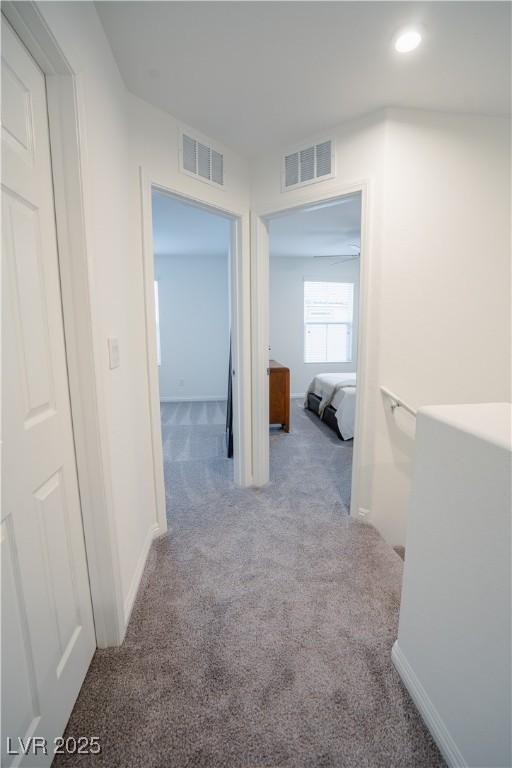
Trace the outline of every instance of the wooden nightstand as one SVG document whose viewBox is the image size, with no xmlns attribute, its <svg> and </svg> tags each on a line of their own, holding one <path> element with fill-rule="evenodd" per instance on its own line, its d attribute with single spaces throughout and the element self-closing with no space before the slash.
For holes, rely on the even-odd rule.
<svg viewBox="0 0 512 768">
<path fill-rule="evenodd" d="M 273 360 L 269 360 L 269 424 L 280 424 L 285 432 L 289 432 L 290 420 L 290 372 L 288 368 Z"/>
</svg>

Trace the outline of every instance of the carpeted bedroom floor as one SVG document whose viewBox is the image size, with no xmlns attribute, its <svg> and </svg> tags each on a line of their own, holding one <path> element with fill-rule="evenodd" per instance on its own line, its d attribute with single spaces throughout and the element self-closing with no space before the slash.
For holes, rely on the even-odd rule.
<svg viewBox="0 0 512 768">
<path fill-rule="evenodd" d="M 232 486 L 232 463 L 224 457 L 222 404 L 201 404 L 161 407 L 170 534 L 154 542 L 123 647 L 97 651 L 68 726 L 67 735 L 99 735 L 102 745 L 102 755 L 59 757 L 55 766 L 100 765 L 128 768 L 438 768 L 443 762 L 390 661 L 391 646 L 396 636 L 402 568 L 401 560 L 372 527 L 348 518 L 352 442 L 344 443 L 294 401 L 291 434 L 271 433 L 271 483 L 262 490 L 241 490 Z"/>
</svg>

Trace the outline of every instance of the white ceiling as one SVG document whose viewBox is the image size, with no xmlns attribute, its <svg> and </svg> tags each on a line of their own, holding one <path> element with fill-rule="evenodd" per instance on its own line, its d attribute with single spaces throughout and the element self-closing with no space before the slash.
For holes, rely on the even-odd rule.
<svg viewBox="0 0 512 768">
<path fill-rule="evenodd" d="M 167 255 L 194 256 L 198 255 L 213 256 L 226 255 L 229 250 L 231 221 L 225 217 L 208 211 L 188 203 L 182 202 L 177 198 L 157 192 L 153 192 L 152 200 L 153 214 L 153 242 L 155 255 Z"/>
<path fill-rule="evenodd" d="M 360 193 L 332 202 L 295 210 L 268 220 L 270 257 L 292 257 L 345 256 L 352 258 L 358 255 L 360 248 L 360 220 L 361 204 Z M 152 198 L 154 254 L 160 256 L 216 256 L 225 255 L 229 252 L 231 223 L 228 218 L 154 190 Z"/>
<path fill-rule="evenodd" d="M 360 224 L 361 204 L 360 193 L 343 198 L 338 201 L 289 212 L 268 220 L 270 257 L 293 257 L 346 256 L 352 259 L 358 255 L 360 248 Z"/>
<path fill-rule="evenodd" d="M 249 156 L 272 146 L 289 144 L 314 136 L 347 119 L 391 105 L 451 111 L 502 114 L 510 112 L 510 2 L 97 2 L 97 8 L 127 87 L 138 96 L 167 111 L 181 121 Z M 392 39 L 401 27 L 415 23 L 424 27 L 424 42 L 415 52 L 401 56 L 393 50 Z"/>
</svg>

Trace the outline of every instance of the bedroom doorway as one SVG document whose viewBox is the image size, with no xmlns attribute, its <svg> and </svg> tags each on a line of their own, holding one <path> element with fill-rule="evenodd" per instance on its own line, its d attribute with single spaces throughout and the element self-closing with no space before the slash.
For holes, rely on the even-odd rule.
<svg viewBox="0 0 512 768">
<path fill-rule="evenodd" d="M 324 502 L 330 500 L 346 513 L 350 511 L 357 393 L 361 234 L 361 191 L 338 198 L 282 212 L 265 218 L 268 240 L 269 449 L 269 476 L 276 481 L 289 461 L 302 461 L 306 483 L 317 485 Z"/>
<path fill-rule="evenodd" d="M 235 221 L 229 216 L 160 190 L 152 189 L 152 224 L 156 358 L 158 377 L 163 461 L 167 519 L 171 526 L 211 487 L 211 477 L 220 476 L 233 481 L 233 429 L 231 345 L 232 326 L 231 265 Z"/>
</svg>

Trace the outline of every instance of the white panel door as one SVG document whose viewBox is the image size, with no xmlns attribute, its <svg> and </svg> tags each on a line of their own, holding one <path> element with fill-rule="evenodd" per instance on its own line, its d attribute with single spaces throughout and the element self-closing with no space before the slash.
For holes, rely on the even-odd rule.
<svg viewBox="0 0 512 768">
<path fill-rule="evenodd" d="M 51 740 L 63 732 L 93 654 L 95 642 L 72 433 L 58 267 L 45 84 L 43 74 L 5 20 L 2 25 L 2 269 L 2 410 L 3 432 L 1 539 L 2 565 L 2 765 L 49 765 L 53 756 L 22 757 L 6 754 L 8 736 L 13 750 L 19 750 L 18 738 L 41 736 Z"/>
</svg>

